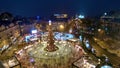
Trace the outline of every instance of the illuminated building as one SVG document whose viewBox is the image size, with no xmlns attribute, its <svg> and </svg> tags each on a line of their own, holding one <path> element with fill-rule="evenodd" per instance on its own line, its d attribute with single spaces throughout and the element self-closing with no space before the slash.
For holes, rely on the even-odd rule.
<svg viewBox="0 0 120 68">
<path fill-rule="evenodd" d="M 111 35 L 111 37 L 114 37 L 114 39 L 120 40 L 120 11 L 112 11 L 107 13 L 105 13 L 102 17 L 101 15 L 102 26 L 106 32 L 106 34 Z"/>
</svg>

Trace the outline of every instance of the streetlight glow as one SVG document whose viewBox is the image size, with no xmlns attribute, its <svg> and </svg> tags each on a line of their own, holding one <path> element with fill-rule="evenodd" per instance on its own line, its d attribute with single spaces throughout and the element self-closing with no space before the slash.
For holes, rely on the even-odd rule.
<svg viewBox="0 0 120 68">
<path fill-rule="evenodd" d="M 98 29 L 99 33 L 101 30 L 102 29 Z"/>
<path fill-rule="evenodd" d="M 65 27 L 62 25 L 60 25 L 60 29 L 63 29 Z"/>
</svg>

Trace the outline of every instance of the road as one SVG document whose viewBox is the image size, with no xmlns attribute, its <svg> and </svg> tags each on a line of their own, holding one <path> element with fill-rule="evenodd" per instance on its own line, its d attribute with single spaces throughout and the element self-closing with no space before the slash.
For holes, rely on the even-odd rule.
<svg viewBox="0 0 120 68">
<path fill-rule="evenodd" d="M 91 39 L 89 41 L 91 45 L 96 51 L 96 55 L 99 57 L 103 56 L 104 55 L 105 55 L 109 58 L 110 62 L 114 65 L 120 65 L 120 57 L 119 57 L 116 55 L 109 52 L 105 49 L 103 49 L 100 45 L 96 44 L 98 43 L 94 41 L 93 38 L 89 38 Z"/>
</svg>

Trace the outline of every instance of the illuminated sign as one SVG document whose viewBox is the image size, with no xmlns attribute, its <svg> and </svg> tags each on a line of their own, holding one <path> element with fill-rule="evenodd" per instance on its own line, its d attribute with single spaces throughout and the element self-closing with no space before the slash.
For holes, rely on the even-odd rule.
<svg viewBox="0 0 120 68">
<path fill-rule="evenodd" d="M 33 35 L 35 33 L 37 33 L 37 30 L 32 30 Z"/>
</svg>

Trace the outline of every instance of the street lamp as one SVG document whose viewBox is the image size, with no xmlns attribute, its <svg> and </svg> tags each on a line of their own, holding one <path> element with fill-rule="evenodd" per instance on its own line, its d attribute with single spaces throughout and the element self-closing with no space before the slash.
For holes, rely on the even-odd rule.
<svg viewBox="0 0 120 68">
<path fill-rule="evenodd" d="M 64 26 L 62 25 L 59 26 L 61 27 L 59 28 L 64 29 Z"/>
<path fill-rule="evenodd" d="M 98 32 L 102 31 L 100 30 L 102 29 L 98 29 Z"/>
<path fill-rule="evenodd" d="M 59 25 L 59 27 L 60 31 L 64 31 L 64 25 L 60 24 L 62 25 Z"/>
</svg>

